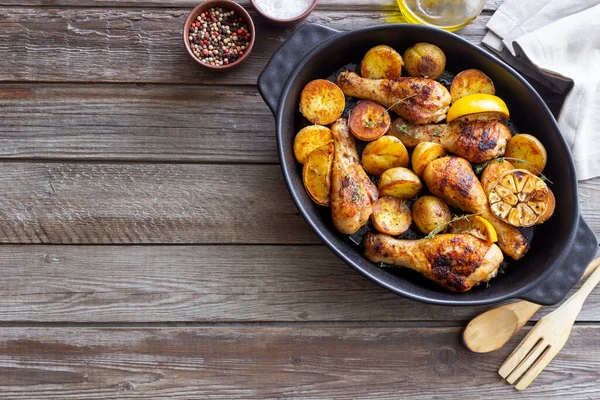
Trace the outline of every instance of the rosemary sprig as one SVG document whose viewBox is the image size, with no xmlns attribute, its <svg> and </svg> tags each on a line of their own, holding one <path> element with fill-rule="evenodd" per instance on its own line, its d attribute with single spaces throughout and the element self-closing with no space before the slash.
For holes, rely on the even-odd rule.
<svg viewBox="0 0 600 400">
<path fill-rule="evenodd" d="M 517 164 L 524 164 L 528 165 L 535 170 L 535 172 L 539 175 L 540 179 L 541 179 L 550 183 L 553 184 L 553 182 L 548 179 L 543 173 L 530 163 L 525 160 L 521 159 L 513 158 L 509 157 L 505 157 L 505 159 L 510 160 L 516 161 Z"/>
<path fill-rule="evenodd" d="M 431 132 L 431 136 L 436 137 L 439 135 L 442 130 L 442 127 L 438 127 Z"/>
<path fill-rule="evenodd" d="M 406 123 L 402 122 L 402 123 L 397 124 L 396 128 L 401 132 L 404 133 L 408 133 L 408 125 Z"/>
<path fill-rule="evenodd" d="M 385 118 L 385 114 L 391 110 L 394 107 L 401 103 L 402 103 L 411 98 L 417 96 L 417 94 L 412 94 L 396 101 L 382 113 L 380 117 L 375 121 L 366 121 L 364 122 L 366 127 L 372 127 L 370 128 L 376 127 L 383 118 Z"/>
<path fill-rule="evenodd" d="M 479 174 L 480 173 L 482 172 L 489 163 L 496 161 L 500 162 L 504 162 L 505 160 L 505 158 L 504 157 L 500 157 L 480 164 L 475 164 L 473 165 L 475 173 Z"/>
<path fill-rule="evenodd" d="M 469 220 L 467 219 L 473 216 L 475 216 L 478 214 L 467 214 L 465 215 L 458 216 L 453 217 L 450 221 L 443 223 L 435 227 L 425 238 L 426 239 L 431 239 L 433 238 L 444 230 L 450 225 L 454 222 L 462 220 Z"/>
<path fill-rule="evenodd" d="M 548 179 L 543 173 L 530 163 L 525 160 L 516 158 L 508 157 L 500 157 L 480 164 L 474 164 L 473 166 L 474 170 L 477 174 L 481 173 L 486 166 L 490 163 L 495 161 L 502 162 L 509 160 L 514 161 L 518 164 L 524 164 L 528 165 L 533 168 L 542 180 L 553 184 L 553 182 Z"/>
</svg>

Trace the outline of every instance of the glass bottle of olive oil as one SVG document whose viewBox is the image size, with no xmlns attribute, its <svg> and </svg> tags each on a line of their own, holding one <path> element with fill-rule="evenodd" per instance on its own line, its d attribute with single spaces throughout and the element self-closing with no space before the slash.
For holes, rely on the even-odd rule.
<svg viewBox="0 0 600 400">
<path fill-rule="evenodd" d="M 397 0 L 401 11 L 405 19 L 411 23 L 428 25 L 433 26 L 449 31 L 455 31 L 462 28 L 467 25 L 476 18 L 485 6 L 486 0 Z"/>
</svg>

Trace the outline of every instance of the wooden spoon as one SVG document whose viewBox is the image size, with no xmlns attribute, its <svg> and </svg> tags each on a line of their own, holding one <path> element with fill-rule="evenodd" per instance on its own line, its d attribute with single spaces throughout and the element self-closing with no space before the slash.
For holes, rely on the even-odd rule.
<svg viewBox="0 0 600 400">
<path fill-rule="evenodd" d="M 469 322 L 463 333 L 463 341 L 466 347 L 473 352 L 482 353 L 490 352 L 500 348 L 517 332 L 524 326 L 527 322 L 542 306 L 537 304 L 525 301 L 520 301 L 511 303 L 492 309 L 481 314 Z M 586 278 L 600 266 L 600 257 L 592 261 L 584 273 L 582 279 Z"/>
</svg>

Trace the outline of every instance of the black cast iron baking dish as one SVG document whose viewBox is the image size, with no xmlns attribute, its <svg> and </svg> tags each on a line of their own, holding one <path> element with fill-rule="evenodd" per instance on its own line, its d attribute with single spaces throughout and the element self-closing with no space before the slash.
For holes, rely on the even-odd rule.
<svg viewBox="0 0 600 400">
<path fill-rule="evenodd" d="M 279 154 L 284 178 L 294 201 L 309 224 L 329 247 L 342 259 L 375 282 L 398 294 L 429 303 L 449 305 L 473 305 L 493 303 L 508 299 L 519 298 L 546 305 L 555 304 L 561 300 L 582 276 L 584 270 L 597 251 L 598 243 L 594 233 L 580 216 L 577 195 L 577 183 L 572 159 L 568 148 L 551 113 L 534 89 L 515 71 L 499 60 L 454 34 L 425 26 L 398 24 L 375 26 L 348 32 L 341 32 L 314 24 L 305 24 L 296 30 L 286 43 L 274 54 L 257 81 L 259 91 L 275 116 Z M 314 204 L 304 190 L 301 175 L 301 166 L 295 161 L 292 146 L 295 135 L 304 122 L 298 110 L 300 91 L 310 81 L 317 78 L 325 78 L 343 66 L 361 59 L 367 50 L 375 45 L 386 44 L 401 51 L 417 42 L 429 42 L 441 47 L 447 57 L 447 70 L 454 73 L 471 68 L 480 69 L 492 78 L 496 86 L 497 93 L 508 105 L 511 112 L 511 119 L 521 131 L 535 134 L 547 149 L 549 161 L 544 173 L 551 181 L 557 204 L 553 217 L 544 224 L 535 227 L 529 253 L 492 281 L 490 287 L 478 287 L 466 293 L 453 293 L 441 288 L 406 269 L 383 269 L 364 258 L 359 247 L 346 236 L 338 233 L 332 225 L 329 210 Z"/>
</svg>

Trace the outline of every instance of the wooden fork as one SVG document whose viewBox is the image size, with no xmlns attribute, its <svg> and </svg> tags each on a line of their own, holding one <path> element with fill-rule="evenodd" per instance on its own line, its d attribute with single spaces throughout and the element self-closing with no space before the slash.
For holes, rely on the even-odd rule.
<svg viewBox="0 0 600 400">
<path fill-rule="evenodd" d="M 600 281 L 600 268 L 598 268 L 574 295 L 567 300 L 564 304 L 554 311 L 541 319 L 526 336 L 500 367 L 499 374 L 511 384 L 519 381 L 514 387 L 518 390 L 525 390 L 560 351 L 567 341 L 576 318 L 579 313 L 586 298 Z"/>
</svg>

